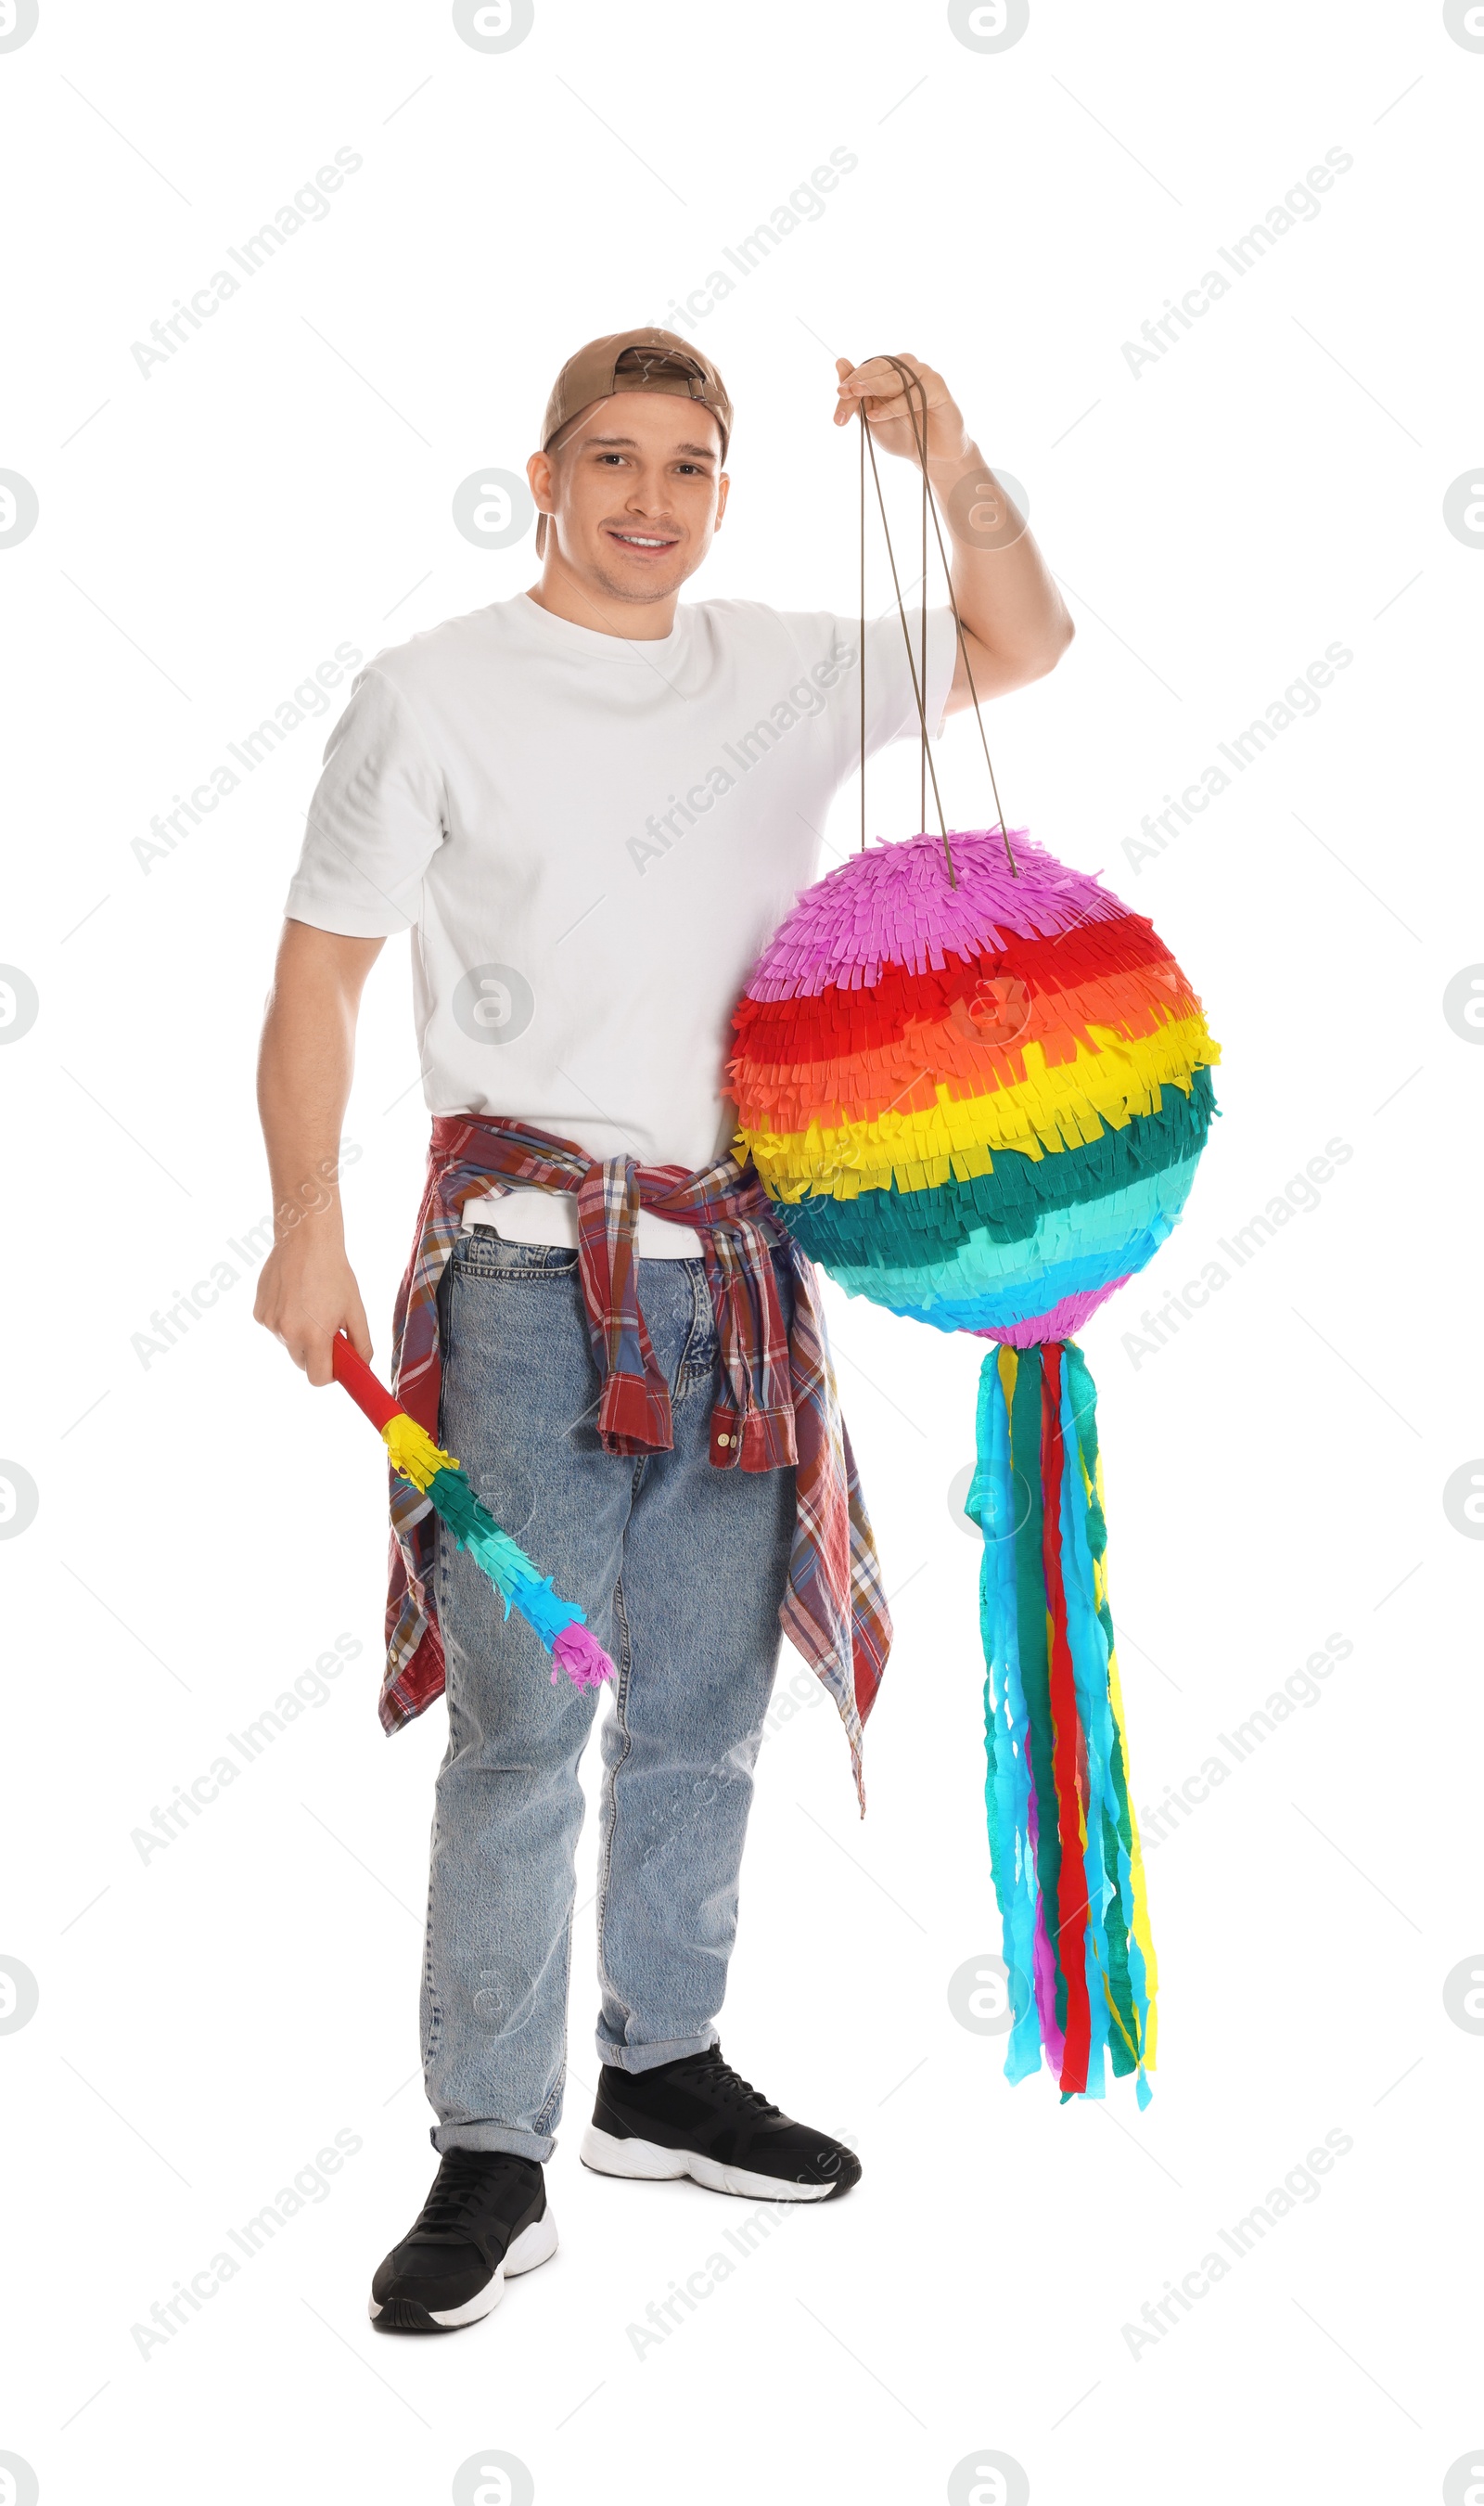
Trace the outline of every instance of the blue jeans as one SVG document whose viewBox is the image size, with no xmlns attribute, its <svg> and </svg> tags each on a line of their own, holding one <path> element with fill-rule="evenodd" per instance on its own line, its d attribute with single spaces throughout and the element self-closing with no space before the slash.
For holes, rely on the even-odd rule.
<svg viewBox="0 0 1484 2506">
<path fill-rule="evenodd" d="M 641 1262 L 640 1302 L 673 1405 L 674 1450 L 635 1459 L 605 1454 L 593 1427 L 600 1388 L 573 1250 L 510 1242 L 482 1227 L 461 1237 L 442 1283 L 441 1444 L 457 1455 L 497 1520 L 583 1609 L 617 1664 L 617 1685 L 603 1722 L 598 1918 L 599 2058 L 637 2072 L 712 2044 L 737 1921 L 738 1876 L 759 1746 L 781 1646 L 778 1619 L 795 1522 L 795 1473 L 720 1470 L 709 1461 L 709 1417 L 718 1387 L 716 1336 L 703 1266 L 692 1259 Z M 575 1848 L 584 1811 L 578 1768 L 601 1691 L 551 1681 L 549 1656 L 441 1525 L 436 1594 L 446 1658 L 449 1741 L 436 1786 L 421 2039 L 435 2148 L 473 2147 L 547 2159 L 562 2106 Z M 774 1260 L 786 1321 L 792 1310 L 788 1265 Z"/>
</svg>

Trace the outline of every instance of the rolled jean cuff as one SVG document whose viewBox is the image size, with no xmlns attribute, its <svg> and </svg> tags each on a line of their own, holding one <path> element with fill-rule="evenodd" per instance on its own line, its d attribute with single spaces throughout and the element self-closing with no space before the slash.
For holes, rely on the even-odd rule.
<svg viewBox="0 0 1484 2506">
<path fill-rule="evenodd" d="M 555 2146 L 554 2135 L 538 2133 L 489 2123 L 437 2126 L 430 2130 L 431 2144 L 441 2154 L 457 2147 L 492 2152 L 503 2152 L 544 2164 L 549 2159 Z"/>
<path fill-rule="evenodd" d="M 703 2053 L 718 2041 L 717 2030 L 709 2026 L 703 2033 L 666 2042 L 620 2045 L 606 2036 L 600 2027 L 594 2040 L 599 2058 L 604 2064 L 637 2074 L 686 2057 Z"/>
</svg>

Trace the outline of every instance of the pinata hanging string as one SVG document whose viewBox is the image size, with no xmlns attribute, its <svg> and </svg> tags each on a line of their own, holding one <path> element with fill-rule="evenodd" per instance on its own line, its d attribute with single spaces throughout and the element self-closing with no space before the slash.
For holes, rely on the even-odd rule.
<svg viewBox="0 0 1484 2506">
<path fill-rule="evenodd" d="M 859 587 L 860 627 L 858 649 L 859 660 L 861 850 L 865 851 L 866 844 L 866 802 L 865 770 L 866 726 L 866 436 L 863 405 L 859 458 Z"/>
<path fill-rule="evenodd" d="M 869 457 L 900 618 L 904 639 L 909 673 L 919 720 L 923 758 L 933 784 L 934 798 L 939 821 L 950 887 L 958 887 L 934 761 L 930 752 L 924 698 L 913 655 L 911 634 L 906 619 L 894 547 L 892 542 L 875 452 L 863 400 L 859 412 L 865 448 Z M 861 765 L 863 783 L 865 772 L 865 731 L 863 719 Z"/>
<path fill-rule="evenodd" d="M 922 480 L 923 514 L 922 624 L 922 684 L 912 663 L 911 644 L 864 401 L 860 409 L 862 427 L 860 498 L 862 654 L 862 842 L 865 846 L 865 696 L 864 692 L 865 624 L 865 457 L 869 447 L 882 521 L 918 708 L 923 768 L 932 774 L 951 883 L 957 885 L 928 737 L 923 692 L 926 686 L 926 522 L 931 514 L 957 638 L 977 724 L 999 826 L 1011 877 L 1019 876 L 1000 796 L 968 647 L 966 630 L 954 591 L 950 560 L 929 477 L 927 455 L 928 411 L 926 391 L 919 376 L 901 360 L 893 356 L 885 358 L 901 380 Z"/>
<path fill-rule="evenodd" d="M 951 567 L 938 518 L 936 498 L 932 493 L 927 465 L 927 398 L 920 377 L 894 356 L 886 359 L 903 380 L 923 480 L 924 521 L 931 511 L 940 559 L 943 565 L 947 592 L 974 711 L 1000 828 L 1011 876 L 1019 876 L 1007 827 L 969 654 L 966 632 L 953 589 Z M 913 386 L 921 403 L 921 434 L 917 426 L 917 405 L 913 397 Z M 924 544 L 923 571 L 924 598 L 926 583 L 926 548 Z"/>
<path fill-rule="evenodd" d="M 925 698 L 927 686 L 928 554 L 928 515 L 930 492 L 926 447 L 926 398 L 924 389 L 923 431 L 919 453 L 921 476 L 919 603 L 919 674 Z M 920 767 L 920 824 L 926 824 L 925 777 L 927 751 L 924 739 Z M 916 414 L 909 388 L 907 395 L 909 414 L 913 422 L 914 446 L 917 442 Z M 899 373 L 903 372 L 896 359 L 891 361 Z"/>
</svg>

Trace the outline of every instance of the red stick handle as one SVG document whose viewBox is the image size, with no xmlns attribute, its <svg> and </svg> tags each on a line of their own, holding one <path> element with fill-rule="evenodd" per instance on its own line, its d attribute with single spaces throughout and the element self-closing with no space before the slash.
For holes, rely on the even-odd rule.
<svg viewBox="0 0 1484 2506">
<path fill-rule="evenodd" d="M 335 1377 L 378 1430 L 401 1414 L 401 1407 L 368 1365 L 361 1359 L 344 1333 L 336 1333 L 333 1342 L 333 1369 Z"/>
</svg>

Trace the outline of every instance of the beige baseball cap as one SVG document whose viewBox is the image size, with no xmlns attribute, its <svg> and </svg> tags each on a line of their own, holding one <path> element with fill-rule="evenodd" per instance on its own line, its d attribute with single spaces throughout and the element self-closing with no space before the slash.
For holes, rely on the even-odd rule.
<svg viewBox="0 0 1484 2506">
<path fill-rule="evenodd" d="M 732 425 L 732 405 L 717 367 L 689 342 L 664 329 L 649 326 L 603 336 L 582 346 L 563 366 L 549 395 L 542 425 L 541 444 L 544 450 L 581 410 L 625 390 L 667 393 L 700 402 L 712 412 L 719 424 L 724 460 Z M 536 553 L 544 553 L 548 516 L 537 516 Z"/>
</svg>

